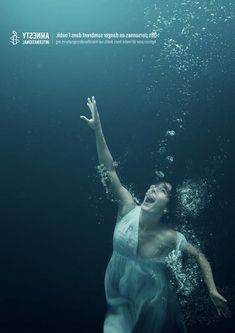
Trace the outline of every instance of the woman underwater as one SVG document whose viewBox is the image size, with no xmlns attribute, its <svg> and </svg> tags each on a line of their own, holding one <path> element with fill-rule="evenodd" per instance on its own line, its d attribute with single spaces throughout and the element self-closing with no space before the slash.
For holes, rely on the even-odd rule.
<svg viewBox="0 0 235 333">
<path fill-rule="evenodd" d="M 199 266 L 208 289 L 209 295 L 219 314 L 228 317 L 230 313 L 225 299 L 217 290 L 209 262 L 201 252 L 186 240 L 182 233 L 169 229 L 161 222 L 161 218 L 165 214 L 173 186 L 166 182 L 162 182 L 150 186 L 141 205 L 137 205 L 128 190 L 121 184 L 115 169 L 114 162 L 105 140 L 94 96 L 86 102 L 91 112 L 90 120 L 84 116 L 80 116 L 94 131 L 95 135 L 99 162 L 106 170 L 109 178 L 112 191 L 118 205 L 118 213 L 113 238 L 113 252 L 105 273 L 105 291 L 108 307 L 103 329 L 103 333 L 129 333 L 133 332 L 156 333 L 169 333 L 186 332 L 186 328 L 180 315 L 177 299 L 169 280 L 165 260 L 169 253 L 173 250 L 191 255 L 195 258 Z"/>
</svg>

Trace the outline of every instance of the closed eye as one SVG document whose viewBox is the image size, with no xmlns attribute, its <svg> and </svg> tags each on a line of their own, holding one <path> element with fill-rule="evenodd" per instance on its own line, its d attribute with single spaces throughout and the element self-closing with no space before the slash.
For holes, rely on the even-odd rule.
<svg viewBox="0 0 235 333">
<path fill-rule="evenodd" d="M 164 188 L 161 189 L 162 191 L 163 192 L 166 194 L 167 194 L 167 192 Z"/>
</svg>

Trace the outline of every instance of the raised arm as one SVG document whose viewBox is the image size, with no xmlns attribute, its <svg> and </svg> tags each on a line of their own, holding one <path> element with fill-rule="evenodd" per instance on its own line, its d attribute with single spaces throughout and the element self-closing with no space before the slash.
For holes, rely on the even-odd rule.
<svg viewBox="0 0 235 333">
<path fill-rule="evenodd" d="M 187 254 L 192 256 L 196 259 L 198 266 L 199 266 L 203 276 L 204 281 L 206 284 L 208 289 L 209 295 L 212 301 L 216 308 L 219 315 L 220 316 L 222 315 L 227 318 L 231 316 L 231 313 L 227 304 L 227 300 L 218 292 L 214 281 L 213 275 L 210 264 L 203 253 L 191 244 L 189 243 L 188 242 L 186 246 L 185 246 L 183 251 Z"/>
<path fill-rule="evenodd" d="M 88 98 L 87 106 L 89 107 L 91 114 L 91 118 L 89 119 L 84 116 L 79 117 L 84 120 L 94 131 L 95 135 L 99 164 L 103 164 L 106 170 L 110 180 L 110 185 L 115 198 L 116 198 L 118 205 L 119 212 L 117 213 L 120 215 L 125 215 L 129 210 L 133 208 L 135 204 L 132 196 L 129 192 L 121 183 L 115 169 L 114 164 L 113 158 L 106 143 L 102 128 L 99 114 L 94 96 L 92 96 L 92 99 Z"/>
</svg>

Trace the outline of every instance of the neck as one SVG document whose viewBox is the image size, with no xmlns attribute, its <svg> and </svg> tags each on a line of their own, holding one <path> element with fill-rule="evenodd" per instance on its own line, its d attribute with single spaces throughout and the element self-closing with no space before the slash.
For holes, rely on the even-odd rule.
<svg viewBox="0 0 235 333">
<path fill-rule="evenodd" d="M 162 212 L 156 213 L 157 212 L 152 213 L 141 209 L 139 219 L 139 223 L 141 230 L 146 231 L 153 231 L 159 228 L 160 220 L 163 214 Z"/>
</svg>

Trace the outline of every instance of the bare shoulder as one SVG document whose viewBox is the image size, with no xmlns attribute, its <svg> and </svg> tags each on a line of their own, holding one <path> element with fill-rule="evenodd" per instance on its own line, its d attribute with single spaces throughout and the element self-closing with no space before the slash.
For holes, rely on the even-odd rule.
<svg viewBox="0 0 235 333">
<path fill-rule="evenodd" d="M 164 230 L 164 235 L 167 241 L 168 242 L 172 244 L 173 245 L 175 245 L 177 242 L 177 232 L 175 230 L 171 229 L 168 229 Z"/>
<path fill-rule="evenodd" d="M 165 229 L 165 233 L 166 237 L 173 239 L 176 239 L 177 235 L 177 232 L 175 230 L 171 229 Z"/>
<path fill-rule="evenodd" d="M 117 222 L 126 215 L 132 210 L 136 207 L 136 203 L 134 201 L 130 203 L 128 203 L 119 207 L 118 210 L 117 218 Z"/>
</svg>

